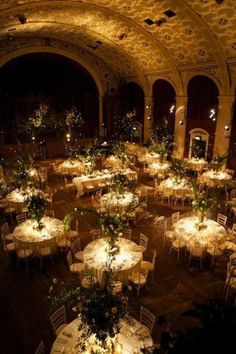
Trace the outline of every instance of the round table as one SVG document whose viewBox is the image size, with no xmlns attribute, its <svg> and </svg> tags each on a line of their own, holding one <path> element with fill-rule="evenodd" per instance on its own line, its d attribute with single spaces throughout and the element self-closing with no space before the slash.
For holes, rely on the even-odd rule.
<svg viewBox="0 0 236 354">
<path fill-rule="evenodd" d="M 203 247 L 213 247 L 214 245 L 223 243 L 227 236 L 227 233 L 224 227 L 212 219 L 204 218 L 204 223 L 202 223 L 208 227 L 204 229 L 199 231 L 198 230 L 195 225 L 199 222 L 199 217 L 195 216 L 183 218 L 173 225 L 173 230 L 176 238 L 184 242 L 187 246 L 194 242 L 198 244 Z"/>
<path fill-rule="evenodd" d="M 122 194 L 110 192 L 103 195 L 100 200 L 101 207 L 104 207 L 109 209 L 110 210 L 114 210 L 125 211 L 130 204 L 134 205 L 138 205 L 139 199 L 138 197 L 131 192 L 127 192 L 121 193 Z"/>
<path fill-rule="evenodd" d="M 56 239 L 63 235 L 64 231 L 64 226 L 62 221 L 58 219 L 49 217 L 44 217 L 40 220 L 45 226 L 40 230 L 36 229 L 37 223 L 36 221 L 29 219 L 23 222 L 15 228 L 13 235 L 14 242 L 19 243 L 23 247 L 31 249 L 35 252 L 37 252 L 37 248 L 42 245 L 43 242 L 52 241 L 52 245 Z"/>
<path fill-rule="evenodd" d="M 60 164 L 58 166 L 58 171 L 60 172 L 58 173 L 71 175 L 80 173 L 85 172 L 86 168 L 86 167 L 80 160 L 76 159 L 71 159 L 73 160 L 66 160 Z"/>
<path fill-rule="evenodd" d="M 205 160 L 201 158 L 202 159 L 192 158 L 190 159 L 185 159 L 186 165 L 187 167 L 192 169 L 193 170 L 198 171 L 202 171 L 208 164 L 209 163 Z"/>
<path fill-rule="evenodd" d="M 115 348 L 116 354 L 140 354 L 142 348 L 147 348 L 153 346 L 153 341 L 151 337 L 150 333 L 146 326 L 143 325 L 132 317 L 128 317 L 120 320 L 120 331 L 115 340 Z M 51 354 L 65 353 L 76 354 L 90 354 L 90 351 L 86 350 L 86 352 L 83 351 L 77 346 L 78 338 L 82 337 L 84 333 L 84 329 L 78 330 L 81 321 L 80 316 L 64 328 L 55 341 L 53 345 L 51 350 Z"/>
<path fill-rule="evenodd" d="M 106 168 L 110 168 L 114 170 L 120 170 L 122 167 L 122 163 L 116 156 L 112 155 L 108 157 L 107 157 L 104 163 L 104 167 Z M 127 165 L 127 164 L 128 163 L 124 164 Z"/>
<path fill-rule="evenodd" d="M 115 275 L 115 278 L 125 284 L 127 284 L 129 275 L 133 272 L 139 268 L 139 265 L 142 259 L 142 253 L 139 246 L 134 242 L 124 238 L 120 238 L 118 243 L 119 247 L 119 253 L 114 256 L 114 260 L 111 265 L 112 270 Z M 100 238 L 93 241 L 86 246 L 83 252 L 84 263 L 85 265 L 85 269 L 93 269 L 95 277 L 96 277 L 101 285 L 105 284 L 104 283 L 104 271 L 107 267 L 108 255 L 106 251 L 107 245 L 106 238 Z"/>
<path fill-rule="evenodd" d="M 209 170 L 205 172 L 199 177 L 201 183 L 204 183 L 211 187 L 221 186 L 225 186 L 226 183 L 232 180 L 232 176 L 229 174 L 223 171 L 218 171 L 218 172 L 213 170 Z"/>
<path fill-rule="evenodd" d="M 170 165 L 168 162 L 157 162 L 150 164 L 148 167 L 149 175 L 153 176 L 158 175 L 166 175 L 169 169 Z"/>
<path fill-rule="evenodd" d="M 193 190 L 191 186 L 187 180 L 185 179 L 184 178 L 179 181 L 177 181 L 173 178 L 167 178 L 167 179 L 161 182 L 158 188 L 159 192 L 160 192 L 164 195 L 171 195 L 175 196 L 177 193 L 179 196 L 180 192 L 183 196 L 192 196 L 193 192 Z"/>
<path fill-rule="evenodd" d="M 159 161 L 160 157 L 161 156 L 157 153 L 146 153 L 146 154 L 141 157 L 140 155 L 140 157 L 142 161 L 143 162 L 147 164 L 149 164 L 154 163 Z"/>
<path fill-rule="evenodd" d="M 24 189 L 15 189 L 9 193 L 7 194 L 6 199 L 9 206 L 15 208 L 17 212 L 20 212 L 25 205 L 26 199 L 30 196 L 34 194 L 36 194 L 40 191 L 37 189 L 28 187 Z"/>
</svg>

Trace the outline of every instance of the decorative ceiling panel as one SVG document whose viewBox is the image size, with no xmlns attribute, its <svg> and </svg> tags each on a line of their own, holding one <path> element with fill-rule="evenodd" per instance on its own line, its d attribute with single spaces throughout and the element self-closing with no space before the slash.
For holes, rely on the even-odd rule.
<svg viewBox="0 0 236 354">
<path fill-rule="evenodd" d="M 155 71 L 176 70 L 181 67 L 203 63 L 213 62 L 220 65 L 227 59 L 236 57 L 236 0 L 138 0 L 134 1 L 114 0 L 60 0 L 56 1 L 24 0 L 1 0 L 0 11 L 0 35 L 7 37 L 10 33 L 15 36 L 19 35 L 32 36 L 47 36 L 53 38 L 60 38 L 66 41 L 87 49 L 106 62 L 121 75 L 133 75 L 139 72 L 147 73 Z M 23 24 L 19 16 L 23 15 Z"/>
</svg>

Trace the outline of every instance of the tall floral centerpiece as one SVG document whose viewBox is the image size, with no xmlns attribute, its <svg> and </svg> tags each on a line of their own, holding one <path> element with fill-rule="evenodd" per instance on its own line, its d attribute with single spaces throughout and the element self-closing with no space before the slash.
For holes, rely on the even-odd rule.
<svg viewBox="0 0 236 354">
<path fill-rule="evenodd" d="M 65 142 L 65 154 L 68 160 L 70 160 L 73 164 L 73 160 L 77 160 L 81 158 L 80 153 L 80 146 L 74 142 L 69 141 L 71 142 Z"/>
<path fill-rule="evenodd" d="M 185 177 L 186 173 L 186 167 L 184 161 L 180 159 L 172 159 L 172 162 L 170 168 L 175 179 L 175 183 L 178 184 L 182 181 L 181 180 Z"/>
<path fill-rule="evenodd" d="M 105 210 L 100 212 L 99 215 L 99 222 L 104 235 L 106 238 L 107 245 L 107 249 L 106 249 L 109 256 L 112 256 L 118 253 L 119 253 L 119 248 L 118 244 L 119 238 L 123 231 L 128 228 L 129 224 L 129 222 L 126 216 L 127 214 L 115 212 L 110 212 L 110 211 L 105 209 Z"/>
<path fill-rule="evenodd" d="M 199 190 L 199 186 L 195 179 L 192 179 L 191 183 L 193 188 L 194 194 L 194 198 L 192 202 L 192 206 L 195 214 L 198 218 L 198 221 L 195 226 L 198 231 L 200 231 L 208 227 L 204 224 L 204 220 L 207 214 L 210 210 L 214 210 L 216 208 L 218 201 L 218 191 L 207 192 Z"/>
<path fill-rule="evenodd" d="M 55 309 L 64 304 L 72 308 L 73 312 L 79 317 L 79 325 L 78 330 L 80 333 L 75 349 L 78 353 L 95 354 L 115 354 L 117 345 L 116 340 L 117 335 L 120 329 L 120 321 L 125 315 L 124 311 L 126 299 L 122 296 L 113 294 L 112 287 L 108 286 L 109 282 L 104 287 L 94 284 L 89 288 L 83 288 L 82 286 L 78 286 L 78 283 L 67 286 L 63 282 L 58 285 L 57 279 L 53 279 L 53 283 L 50 287 L 48 297 L 49 302 L 52 308 Z"/>
<path fill-rule="evenodd" d="M 122 170 L 127 166 L 131 159 L 131 157 L 129 153 L 126 148 L 125 144 L 121 143 L 117 143 L 114 147 L 113 149 L 113 153 L 121 163 Z"/>
<path fill-rule="evenodd" d="M 83 121 L 82 115 L 75 106 L 72 106 L 70 109 L 66 110 L 65 115 L 66 119 L 66 123 L 68 127 L 69 132 L 71 133 L 71 132 L 74 127 L 81 128 L 84 123 L 84 119 Z"/>
<path fill-rule="evenodd" d="M 227 161 L 228 156 L 226 155 L 219 155 L 214 157 L 211 163 L 213 169 L 217 172 L 219 172 L 225 165 Z"/>
<path fill-rule="evenodd" d="M 157 153 L 160 157 L 160 162 L 162 162 L 167 159 L 167 158 L 171 153 L 173 145 L 173 135 L 170 131 L 168 122 L 165 118 L 164 122 L 156 127 L 150 143 L 149 150 L 154 153 Z"/>
<path fill-rule="evenodd" d="M 33 159 L 29 151 L 22 151 L 16 156 L 15 165 L 15 179 L 19 186 L 23 188 L 25 188 L 30 180 L 30 168 L 32 168 L 33 164 Z"/>
<path fill-rule="evenodd" d="M 114 173 L 113 179 L 112 177 L 110 188 L 109 188 L 111 192 L 116 192 L 114 193 L 120 194 L 124 193 L 126 189 L 134 189 L 136 185 L 137 184 L 135 179 L 129 179 L 127 175 L 123 173 L 116 173 L 115 175 Z"/>
<path fill-rule="evenodd" d="M 86 166 L 87 174 L 91 176 L 93 175 L 96 164 L 97 159 L 101 156 L 100 152 L 95 148 L 96 142 L 96 140 L 94 144 L 91 144 L 85 147 L 85 156 L 81 158 Z"/>
<path fill-rule="evenodd" d="M 38 192 L 37 194 L 33 194 L 29 196 L 26 200 L 27 203 L 28 213 L 31 219 L 35 220 L 37 223 L 36 229 L 41 230 L 44 226 L 44 225 L 41 221 L 44 211 L 47 207 L 48 206 L 48 202 L 45 196 L 42 192 Z"/>
</svg>

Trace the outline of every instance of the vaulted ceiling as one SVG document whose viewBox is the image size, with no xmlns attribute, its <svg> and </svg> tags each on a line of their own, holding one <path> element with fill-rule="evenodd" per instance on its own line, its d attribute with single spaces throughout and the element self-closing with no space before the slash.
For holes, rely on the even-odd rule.
<svg viewBox="0 0 236 354">
<path fill-rule="evenodd" d="M 200 65 L 216 65 L 224 75 L 227 70 L 227 63 L 236 60 L 236 0 L 230 0 L 92 0 L 52 0 L 48 1 L 32 0 L 0 0 L 0 39 L 4 44 L 8 41 L 18 41 L 20 36 L 25 38 L 40 37 L 63 41 L 80 48 L 103 61 L 121 77 L 136 76 L 140 72 L 144 74 L 159 72 L 171 71 L 176 75 L 184 68 Z"/>
</svg>

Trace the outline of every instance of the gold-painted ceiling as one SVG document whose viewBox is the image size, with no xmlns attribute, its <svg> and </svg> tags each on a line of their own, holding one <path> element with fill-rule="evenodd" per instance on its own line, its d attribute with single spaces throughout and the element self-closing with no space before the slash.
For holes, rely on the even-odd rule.
<svg viewBox="0 0 236 354">
<path fill-rule="evenodd" d="M 0 0 L 0 40 L 12 38 L 16 41 L 18 37 L 28 38 L 37 36 L 61 40 L 80 47 L 98 57 L 110 66 L 117 74 L 125 76 L 133 76 L 140 72 L 144 73 L 161 72 L 167 70 L 175 72 L 184 67 L 208 63 L 217 64 L 223 71 L 228 59 L 236 58 L 236 0 L 128 0 L 65 0 L 51 1 L 29 0 Z M 19 21 L 19 15 L 27 20 L 24 24 Z M 172 11 L 172 17 L 168 17 L 167 9 Z M 148 19 L 149 25 L 144 21 Z"/>
</svg>

